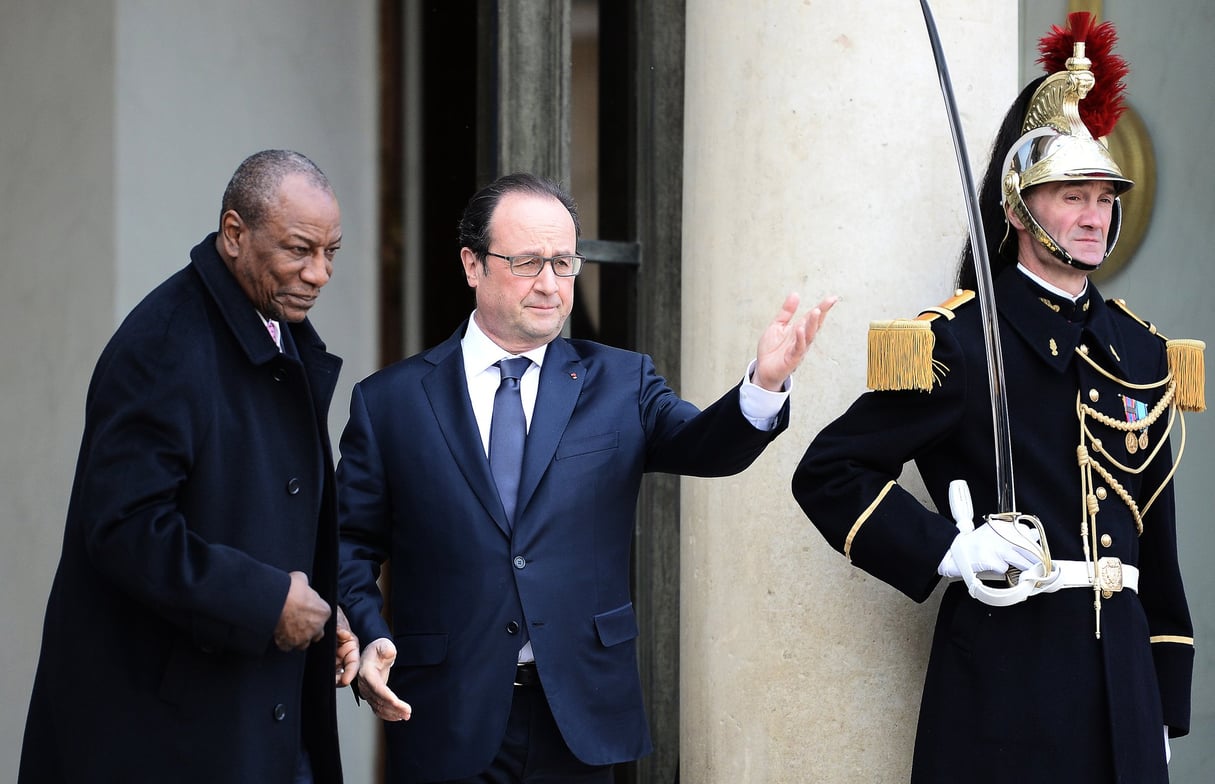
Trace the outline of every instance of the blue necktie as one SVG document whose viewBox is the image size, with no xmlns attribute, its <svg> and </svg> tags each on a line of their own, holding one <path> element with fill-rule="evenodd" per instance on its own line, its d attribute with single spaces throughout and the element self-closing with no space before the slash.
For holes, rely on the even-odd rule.
<svg viewBox="0 0 1215 784">
<path fill-rule="evenodd" d="M 533 362 L 525 356 L 502 360 L 496 363 L 501 373 L 500 385 L 495 395 L 489 439 L 489 460 L 492 473 L 509 523 L 513 526 L 526 433 L 526 422 L 520 395 L 520 379 Z"/>
</svg>

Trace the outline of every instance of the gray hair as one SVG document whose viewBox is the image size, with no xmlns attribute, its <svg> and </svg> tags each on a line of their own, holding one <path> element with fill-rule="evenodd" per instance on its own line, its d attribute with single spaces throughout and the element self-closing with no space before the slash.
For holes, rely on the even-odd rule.
<svg viewBox="0 0 1215 784">
<path fill-rule="evenodd" d="M 314 186 L 332 193 L 332 187 L 327 177 L 315 163 L 300 153 L 288 150 L 263 150 L 248 157 L 239 166 L 228 183 L 222 199 L 220 220 L 222 229 L 222 216 L 229 210 L 236 212 L 246 224 L 253 228 L 260 226 L 265 219 L 269 208 L 276 199 L 278 189 L 285 178 L 296 174 L 303 175 Z"/>
</svg>

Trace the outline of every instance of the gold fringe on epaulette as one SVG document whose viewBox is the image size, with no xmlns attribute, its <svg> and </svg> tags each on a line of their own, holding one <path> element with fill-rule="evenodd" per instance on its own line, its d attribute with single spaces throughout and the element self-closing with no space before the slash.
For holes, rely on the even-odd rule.
<svg viewBox="0 0 1215 784">
<path fill-rule="evenodd" d="M 917 389 L 931 392 L 934 380 L 932 353 L 935 340 L 930 321 L 900 319 L 895 320 L 871 322 L 868 335 L 867 387 L 876 391 Z"/>
<path fill-rule="evenodd" d="M 1191 339 L 1168 339 L 1166 343 L 1169 368 L 1177 384 L 1176 403 L 1183 411 L 1200 412 L 1205 410 L 1205 384 L 1204 341 Z"/>
</svg>

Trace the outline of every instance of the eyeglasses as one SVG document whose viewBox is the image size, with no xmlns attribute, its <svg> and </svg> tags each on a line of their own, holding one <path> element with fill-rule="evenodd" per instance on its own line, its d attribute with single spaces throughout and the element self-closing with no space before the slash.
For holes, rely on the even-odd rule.
<svg viewBox="0 0 1215 784">
<path fill-rule="evenodd" d="M 520 255 L 508 256 L 492 252 L 486 251 L 486 255 L 496 257 L 507 261 L 512 275 L 524 277 L 536 277 L 540 275 L 546 262 L 550 264 L 554 274 L 560 277 L 575 277 L 580 273 L 585 257 L 579 254 L 563 255 L 551 257 L 545 257 L 537 255 Z"/>
</svg>

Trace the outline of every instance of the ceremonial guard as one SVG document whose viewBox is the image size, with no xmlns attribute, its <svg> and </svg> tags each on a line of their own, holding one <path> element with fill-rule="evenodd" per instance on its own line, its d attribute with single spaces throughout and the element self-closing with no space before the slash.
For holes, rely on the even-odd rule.
<svg viewBox="0 0 1215 784">
<path fill-rule="evenodd" d="M 1120 300 L 1104 301 L 1088 277 L 1112 251 L 1122 219 L 1119 195 L 1132 187 L 1103 143 L 1121 111 L 1125 61 L 1110 52 L 1117 38 L 1110 23 L 1095 25 L 1089 14 L 1072 14 L 1067 29 L 1054 28 L 1040 45 L 1046 72 L 1023 90 L 1001 127 L 979 198 L 991 267 L 999 354 L 991 357 L 980 307 L 975 301 L 976 259 L 969 247 L 964 254 L 956 296 L 913 319 L 872 324 L 868 392 L 813 440 L 793 477 L 793 494 L 816 528 L 853 564 L 922 603 L 946 577 L 924 688 L 913 762 L 912 782 L 984 781 L 1167 782 L 1168 739 L 1189 732 L 1193 633 L 1178 563 L 1173 491 L 1173 447 L 1185 445 L 1184 411 L 1203 410 L 1202 342 L 1168 339 Z M 999 508 L 996 401 L 1006 405 L 1011 462 L 1015 467 L 1015 511 Z M 908 461 L 915 461 L 935 509 L 927 508 L 896 481 Z M 992 362 L 1001 358 L 1006 388 L 994 391 Z"/>
</svg>

